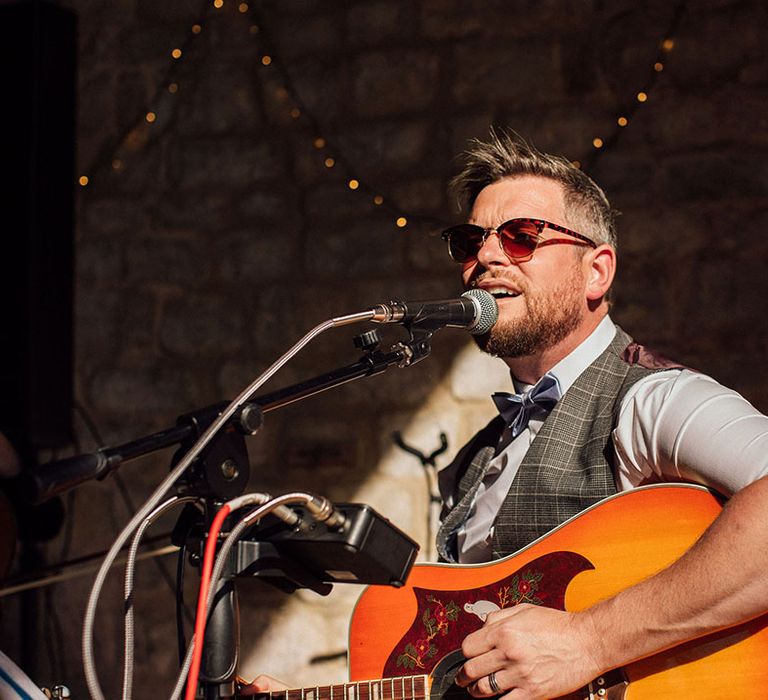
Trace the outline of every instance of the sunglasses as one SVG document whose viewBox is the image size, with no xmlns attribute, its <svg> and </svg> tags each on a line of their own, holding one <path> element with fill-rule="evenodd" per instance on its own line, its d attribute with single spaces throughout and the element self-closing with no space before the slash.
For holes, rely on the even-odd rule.
<svg viewBox="0 0 768 700">
<path fill-rule="evenodd" d="M 472 224 L 463 224 L 451 227 L 442 232 L 441 239 L 448 242 L 448 251 L 451 258 L 458 263 L 464 263 L 476 259 L 479 251 L 488 237 L 492 234 L 496 233 L 501 249 L 510 260 L 516 263 L 530 260 L 537 248 L 549 245 L 560 244 L 585 245 L 596 248 L 597 244 L 587 237 L 564 227 L 543 220 L 527 218 L 517 218 L 505 222 L 494 228 L 485 228 Z M 577 240 L 559 238 L 543 239 L 541 235 L 545 227 L 571 236 Z"/>
</svg>

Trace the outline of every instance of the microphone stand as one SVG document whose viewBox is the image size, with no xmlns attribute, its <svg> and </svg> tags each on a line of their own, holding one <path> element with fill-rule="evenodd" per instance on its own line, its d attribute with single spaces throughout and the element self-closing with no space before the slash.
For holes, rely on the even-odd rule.
<svg viewBox="0 0 768 700">
<path fill-rule="evenodd" d="M 377 330 L 370 330 L 354 338 L 355 345 L 365 353 L 358 361 L 280 390 L 250 399 L 241 405 L 198 456 L 192 467 L 181 477 L 179 487 L 185 494 L 198 496 L 205 501 L 206 525 L 210 523 L 223 502 L 242 494 L 248 484 L 250 468 L 244 437 L 257 433 L 263 423 L 263 414 L 351 381 L 382 373 L 393 365 L 404 368 L 426 358 L 431 350 L 431 335 L 443 325 L 408 325 L 409 341 L 396 343 L 387 353 L 380 350 L 381 337 Z M 118 446 L 47 463 L 29 471 L 22 482 L 24 493 L 33 503 L 40 503 L 91 479 L 102 480 L 125 462 L 178 443 L 182 444 L 173 460 L 178 460 L 230 403 L 222 402 L 180 416 L 175 426 Z M 220 583 L 207 628 L 200 683 L 205 700 L 231 697 L 235 694 L 234 680 L 239 654 L 239 610 L 233 579 L 238 571 L 228 571 Z M 328 590 L 310 574 L 300 573 L 293 579 L 319 592 Z M 185 534 L 187 538 L 194 527 L 187 526 Z"/>
</svg>

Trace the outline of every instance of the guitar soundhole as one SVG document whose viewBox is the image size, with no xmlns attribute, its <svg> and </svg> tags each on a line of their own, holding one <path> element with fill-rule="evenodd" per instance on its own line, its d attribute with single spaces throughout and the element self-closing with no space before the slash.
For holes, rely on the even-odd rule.
<svg viewBox="0 0 768 700">
<path fill-rule="evenodd" d="M 444 698 L 451 700 L 457 700 L 470 697 L 466 689 L 457 686 L 454 682 L 455 677 L 459 670 L 466 660 L 461 651 L 457 649 L 443 657 L 436 665 L 431 673 L 432 681 L 430 692 L 430 700 L 440 700 Z"/>
</svg>

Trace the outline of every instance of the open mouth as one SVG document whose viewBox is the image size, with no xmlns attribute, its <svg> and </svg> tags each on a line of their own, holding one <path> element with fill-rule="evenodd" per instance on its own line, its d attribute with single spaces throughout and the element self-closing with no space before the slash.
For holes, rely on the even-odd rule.
<svg viewBox="0 0 768 700">
<path fill-rule="evenodd" d="M 486 287 L 485 291 L 489 292 L 492 296 L 498 300 L 510 298 L 514 298 L 522 294 L 518 291 L 511 290 L 505 287 Z"/>
</svg>

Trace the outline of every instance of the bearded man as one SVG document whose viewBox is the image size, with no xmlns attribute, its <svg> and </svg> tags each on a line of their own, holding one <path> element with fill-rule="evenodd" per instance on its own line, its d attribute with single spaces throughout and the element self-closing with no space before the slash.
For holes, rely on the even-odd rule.
<svg viewBox="0 0 768 700">
<path fill-rule="evenodd" d="M 454 183 L 470 210 L 469 223 L 448 228 L 443 234 L 452 258 L 461 265 L 464 287 L 488 290 L 498 300 L 499 318 L 491 332 L 478 340 L 482 348 L 507 363 L 517 396 L 493 396 L 502 415 L 477 434 L 439 476 L 444 505 L 437 547 L 444 561 L 484 562 L 511 554 L 589 506 L 614 493 L 650 483 L 683 480 L 707 485 L 730 499 L 723 512 L 692 549 L 665 571 L 585 610 L 573 613 L 525 604 L 491 614 L 482 629 L 467 636 L 461 649 L 467 659 L 456 680 L 476 697 L 553 698 L 582 687 L 603 672 L 694 637 L 753 618 L 768 609 L 768 420 L 737 394 L 705 376 L 665 361 L 638 345 L 610 320 L 608 295 L 616 269 L 616 236 L 613 211 L 600 187 L 565 159 L 540 153 L 513 134 L 493 134 L 489 142 L 474 142 Z"/>
</svg>

